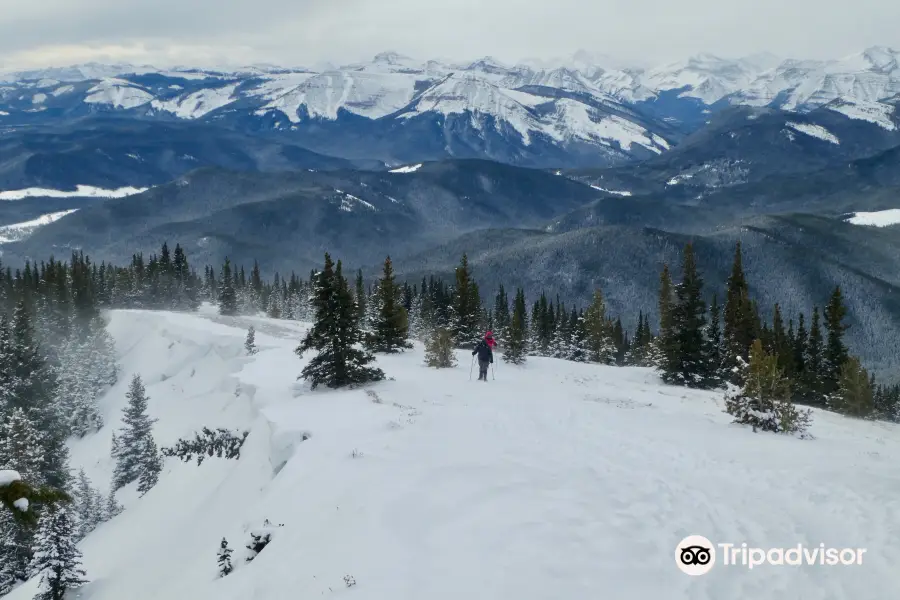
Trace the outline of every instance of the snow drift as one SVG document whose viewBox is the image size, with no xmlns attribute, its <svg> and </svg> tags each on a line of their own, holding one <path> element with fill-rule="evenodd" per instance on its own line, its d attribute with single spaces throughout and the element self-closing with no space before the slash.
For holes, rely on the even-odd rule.
<svg viewBox="0 0 900 600">
<path fill-rule="evenodd" d="M 810 440 L 758 433 L 730 424 L 719 395 L 664 386 L 649 369 L 596 366 L 536 358 L 519 368 L 498 361 L 488 384 L 469 380 L 470 354 L 459 352 L 459 367 L 438 371 L 424 367 L 421 349 L 378 359 L 390 379 L 357 391 L 312 391 L 296 378 L 305 362 L 292 353 L 306 327 L 289 321 L 134 311 L 114 311 L 109 325 L 123 359 L 120 382 L 101 401 L 107 428 L 72 445 L 72 467 L 83 467 L 96 484 L 104 485 L 111 477 L 110 433 L 118 427 L 128 381 L 137 371 L 146 385 L 157 444 L 166 447 L 204 427 L 251 431 L 238 460 L 208 458 L 199 466 L 167 458 L 159 483 L 140 499 L 131 485 L 119 495 L 126 510 L 80 542 L 90 583 L 77 591 L 87 600 L 154 599 L 229 600 L 318 598 L 353 594 L 356 599 L 588 599 L 613 591 L 616 599 L 833 598 L 887 598 L 897 589 L 900 542 L 894 533 L 900 514 L 897 495 L 900 436 L 895 425 L 858 421 L 817 411 Z M 675 568 L 675 545 L 692 533 L 715 542 L 764 547 L 825 546 L 868 548 L 862 566 L 716 567 L 704 577 L 689 577 Z M 233 550 L 234 573 L 217 579 L 216 556 L 223 536 Z M 249 324 L 255 325 L 258 354 L 247 357 L 242 344 Z M 268 544 L 249 564 L 251 533 L 271 536 Z M 9 595 L 10 600 L 31 599 L 37 583 L 32 580 Z"/>
</svg>

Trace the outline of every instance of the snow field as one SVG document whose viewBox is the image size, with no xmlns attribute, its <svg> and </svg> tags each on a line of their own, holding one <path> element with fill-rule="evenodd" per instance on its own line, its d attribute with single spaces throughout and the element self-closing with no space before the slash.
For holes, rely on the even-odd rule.
<svg viewBox="0 0 900 600">
<path fill-rule="evenodd" d="M 358 391 L 310 390 L 297 378 L 305 362 L 292 353 L 305 329 L 302 324 L 258 318 L 221 318 L 206 308 L 198 315 L 113 311 L 110 327 L 122 356 L 121 382 L 103 398 L 105 430 L 72 444 L 72 467 L 84 466 L 95 485 L 105 486 L 112 472 L 109 437 L 120 418 L 130 374 L 140 371 L 146 385 L 157 445 L 166 446 L 204 426 L 251 430 L 238 461 L 207 457 L 201 466 L 167 458 L 159 484 L 141 499 L 131 486 L 119 494 L 126 512 L 95 530 L 81 543 L 90 584 L 79 590 L 85 600 L 188 598 L 195 600 L 282 600 L 352 594 L 360 600 L 527 599 L 592 599 L 613 590 L 616 599 L 710 599 L 767 597 L 817 599 L 890 597 L 900 581 L 899 476 L 900 434 L 894 425 L 863 422 L 817 411 L 810 440 L 758 433 L 730 424 L 719 394 L 663 386 L 649 369 L 602 367 L 534 357 L 521 368 L 496 361 L 493 381 L 469 381 L 470 353 L 461 350 L 455 369 L 435 370 L 424 367 L 421 345 L 403 355 L 378 357 L 389 379 Z M 713 540 L 760 547 L 825 546 L 867 548 L 863 566 L 717 567 L 701 578 L 679 572 L 674 559 L 677 542 L 693 533 Z M 268 518 L 275 526 L 273 540 L 251 564 L 242 561 L 250 533 Z M 235 573 L 216 580 L 216 552 L 223 535 L 234 550 Z M 254 324 L 259 354 L 246 358 L 242 344 L 248 325 Z M 11 593 L 10 600 L 32 598 L 36 580 Z M 348 574 L 357 583 L 349 590 L 343 580 Z"/>
</svg>

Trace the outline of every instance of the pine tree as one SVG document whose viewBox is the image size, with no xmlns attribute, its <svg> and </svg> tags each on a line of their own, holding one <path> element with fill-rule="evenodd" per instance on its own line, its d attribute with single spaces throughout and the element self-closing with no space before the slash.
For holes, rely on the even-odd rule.
<svg viewBox="0 0 900 600">
<path fill-rule="evenodd" d="M 361 268 L 359 269 L 356 276 L 355 285 L 355 298 L 357 305 L 357 316 L 361 327 L 364 328 L 367 326 L 365 319 L 367 312 L 367 297 Z"/>
<path fill-rule="evenodd" d="M 709 366 L 707 379 L 705 387 L 716 388 L 724 384 L 726 377 L 723 367 L 722 355 L 723 345 L 721 329 L 721 313 L 717 296 L 714 294 L 710 310 L 710 319 L 705 332 L 705 346 L 704 350 L 705 362 Z"/>
<path fill-rule="evenodd" d="M 451 330 L 454 336 L 454 344 L 458 347 L 469 346 L 475 343 L 478 337 L 478 327 L 480 304 L 480 297 L 476 283 L 472 280 L 467 257 L 464 253 L 455 272 L 455 285 L 451 298 Z"/>
<path fill-rule="evenodd" d="M 513 364 L 523 364 L 526 359 L 528 344 L 527 334 L 528 326 L 526 319 L 526 306 L 524 292 L 522 289 L 518 289 L 516 295 L 509 329 L 502 356 L 504 361 Z"/>
<path fill-rule="evenodd" d="M 824 387 L 823 391 L 827 395 L 835 394 L 839 387 L 839 381 L 842 377 L 842 368 L 849 358 L 849 351 L 844 342 L 844 333 L 850 327 L 843 322 L 847 312 L 840 287 L 836 287 L 832 294 L 826 307 L 824 313 L 827 336 L 823 353 L 822 375 Z"/>
<path fill-rule="evenodd" d="M 756 340 L 751 347 L 749 364 L 745 366 L 743 377 L 745 383 L 743 388 L 737 395 L 726 395 L 725 403 L 727 412 L 734 417 L 734 422 L 753 426 L 754 433 L 759 428 L 764 431 L 806 434 L 811 422 L 810 410 L 798 411 L 791 400 L 790 383 L 778 366 L 776 357 L 765 352 L 761 340 Z"/>
<path fill-rule="evenodd" d="M 407 312 L 400 302 L 401 289 L 396 286 L 391 260 L 389 256 L 385 259 L 383 274 L 378 283 L 377 293 L 378 301 L 378 311 L 372 324 L 372 334 L 369 338 L 367 345 L 372 352 L 394 353 L 400 350 L 412 348 L 412 344 L 408 340 L 408 316 Z"/>
<path fill-rule="evenodd" d="M 703 282 L 697 270 L 692 244 L 688 243 L 684 249 L 682 281 L 676 288 L 676 301 L 671 310 L 672 344 L 672 353 L 668 356 L 667 365 L 662 374 L 663 381 L 701 388 L 709 387 L 714 377 L 714 369 L 710 363 L 704 336 L 706 307 L 702 297 Z"/>
<path fill-rule="evenodd" d="M 231 555 L 233 551 L 228 545 L 227 539 L 223 537 L 220 544 L 220 547 L 217 554 L 217 559 L 219 576 L 222 577 L 226 576 L 232 572 L 233 568 L 231 560 Z"/>
<path fill-rule="evenodd" d="M 875 410 L 875 404 L 872 383 L 866 370 L 861 364 L 857 357 L 850 357 L 842 364 L 838 390 L 829 397 L 828 407 L 844 414 L 856 417 L 867 417 L 872 415 Z"/>
<path fill-rule="evenodd" d="M 608 365 L 614 363 L 616 350 L 611 334 L 611 329 L 606 319 L 605 301 L 600 289 L 595 289 L 591 303 L 585 312 L 584 321 L 584 326 L 587 344 L 589 351 L 588 357 L 589 361 Z"/>
<path fill-rule="evenodd" d="M 41 576 L 39 592 L 34 600 L 63 600 L 67 591 L 88 583 L 81 561 L 82 555 L 75 543 L 75 532 L 73 523 L 66 505 L 61 503 L 47 508 L 42 514 L 35 542 L 34 555 L 30 566 L 31 572 Z"/>
<path fill-rule="evenodd" d="M 222 268 L 219 286 L 219 314 L 228 316 L 232 316 L 238 314 L 237 297 L 230 259 L 226 257 Z"/>
<path fill-rule="evenodd" d="M 319 352 L 304 368 L 300 377 L 311 381 L 312 389 L 323 383 L 328 387 L 334 388 L 384 379 L 385 375 L 381 369 L 365 366 L 375 359 L 372 354 L 357 347 L 362 341 L 364 333 L 359 329 L 357 307 L 350 292 L 339 261 L 335 270 L 330 256 L 326 252 L 324 270 L 316 276 L 314 303 L 316 311 L 315 323 L 295 351 L 300 357 L 313 348 Z"/>
<path fill-rule="evenodd" d="M 455 367 L 457 363 L 453 346 L 453 341 L 451 332 L 444 328 L 435 328 L 430 336 L 425 343 L 425 362 L 429 367 L 440 368 L 446 368 Z"/>
<path fill-rule="evenodd" d="M 751 344 L 757 336 L 754 324 L 754 312 L 749 293 L 749 287 L 744 274 L 742 263 L 741 243 L 739 241 L 736 245 L 732 272 L 727 283 L 726 300 L 724 308 L 724 323 L 723 334 L 725 351 L 724 362 L 726 371 L 730 374 L 732 383 L 741 385 L 740 370 L 734 369 L 738 364 L 737 358 L 741 357 L 746 362 Z"/>
<path fill-rule="evenodd" d="M 99 493 L 93 487 L 83 468 L 79 472 L 76 482 L 74 511 L 77 518 L 75 541 L 80 541 L 96 528 L 102 520 L 102 510 Z"/>
<path fill-rule="evenodd" d="M 814 307 L 812 319 L 806 345 L 806 353 L 803 360 L 804 366 L 804 373 L 802 391 L 803 402 L 816 405 L 825 405 L 826 399 L 824 375 L 825 371 L 824 358 L 824 345 L 820 322 L 819 307 Z"/>
<path fill-rule="evenodd" d="M 144 495 L 158 483 L 158 476 L 162 469 L 162 459 L 151 433 L 143 444 L 143 452 L 141 458 L 142 466 L 138 482 L 137 490 L 142 497 Z"/>
<path fill-rule="evenodd" d="M 511 319 L 510 308 L 507 294 L 502 284 L 500 284 L 495 300 L 493 311 L 493 323 L 491 328 L 495 339 L 500 344 L 505 346 L 509 333 L 509 328 L 511 324 Z"/>
<path fill-rule="evenodd" d="M 157 421 L 148 417 L 147 410 L 148 400 L 144 386 L 139 375 L 135 374 L 126 395 L 129 404 L 123 409 L 123 426 L 117 439 L 119 446 L 113 478 L 113 488 L 117 490 L 139 479 L 148 466 L 152 469 L 155 465 L 148 465 L 147 461 L 151 454 L 148 449 L 148 444 L 152 443 L 152 425 Z"/>
<path fill-rule="evenodd" d="M 257 353 L 257 348 L 255 342 L 255 328 L 251 325 L 248 329 L 244 345 L 246 353 L 249 355 L 253 355 Z"/>
<path fill-rule="evenodd" d="M 115 495 L 115 489 L 111 488 L 107 496 L 103 512 L 103 520 L 107 522 L 123 512 L 123 508 L 117 501 Z"/>
<path fill-rule="evenodd" d="M 663 372 L 673 372 L 675 368 L 678 349 L 675 334 L 673 317 L 674 301 L 673 286 L 667 263 L 661 272 L 658 305 L 660 324 L 656 346 L 653 350 L 654 360 L 654 365 Z"/>
</svg>

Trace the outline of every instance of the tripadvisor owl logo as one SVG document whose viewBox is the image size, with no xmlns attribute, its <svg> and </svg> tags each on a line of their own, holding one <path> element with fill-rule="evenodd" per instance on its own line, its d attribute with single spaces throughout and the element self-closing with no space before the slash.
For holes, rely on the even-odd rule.
<svg viewBox="0 0 900 600">
<path fill-rule="evenodd" d="M 681 571 L 692 576 L 699 576 L 708 573 L 716 563 L 716 550 L 714 544 L 704 536 L 692 535 L 685 538 L 677 545 L 675 553 L 676 564 Z"/>
</svg>

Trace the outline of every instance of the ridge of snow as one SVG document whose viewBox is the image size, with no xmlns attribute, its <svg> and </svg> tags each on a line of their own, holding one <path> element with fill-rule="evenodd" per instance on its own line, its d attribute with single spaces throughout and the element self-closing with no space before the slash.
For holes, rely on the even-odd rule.
<svg viewBox="0 0 900 600">
<path fill-rule="evenodd" d="M 6 243 L 23 240 L 33 233 L 39 227 L 49 224 L 77 211 L 79 209 L 70 209 L 68 210 L 45 214 L 35 219 L 29 221 L 0 226 L 0 243 Z"/>
<path fill-rule="evenodd" d="M 59 198 L 82 197 L 122 198 L 144 192 L 150 188 L 139 188 L 128 186 L 115 189 L 107 189 L 86 185 L 77 185 L 75 191 L 65 191 L 42 188 L 29 188 L 17 190 L 0 191 L 0 200 L 8 201 L 19 200 L 32 197 L 48 197 Z"/>
<path fill-rule="evenodd" d="M 819 125 L 813 124 L 793 122 L 787 122 L 786 125 L 792 129 L 805 134 L 831 143 L 837 145 L 840 143 L 838 138 L 830 132 L 824 127 Z"/>
<path fill-rule="evenodd" d="M 9 485 L 17 481 L 21 481 L 21 475 L 17 471 L 8 469 L 2 469 L 0 472 L 0 487 L 4 487 Z"/>
<path fill-rule="evenodd" d="M 166 457 L 158 484 L 140 498 L 133 483 L 116 494 L 126 510 L 78 543 L 89 581 L 79 592 L 93 600 L 188 598 L 195 600 L 248 600 L 333 597 L 349 593 L 367 599 L 442 600 L 464 597 L 529 600 L 593 598 L 599 589 L 615 589 L 616 600 L 695 599 L 700 582 L 706 598 L 768 598 L 774 588 L 785 598 L 831 599 L 837 589 L 848 598 L 889 598 L 895 587 L 900 541 L 893 535 L 895 468 L 900 453 L 900 428 L 814 410 L 813 441 L 731 426 L 719 394 L 664 385 L 651 369 L 608 367 L 532 357 L 520 367 L 498 361 L 488 383 L 468 381 L 469 352 L 457 351 L 458 367 L 438 370 L 424 367 L 422 345 L 399 355 L 378 355 L 376 364 L 392 379 L 358 389 L 312 391 L 296 378 L 311 356 L 298 357 L 293 351 L 308 325 L 259 317 L 220 317 L 206 305 L 198 315 L 111 310 L 109 329 L 120 352 L 121 378 L 99 401 L 106 428 L 69 442 L 73 470 L 82 467 L 96 486 L 111 480 L 110 431 L 119 427 L 131 374 L 142 374 L 156 443 L 165 448 L 205 427 L 251 432 L 237 461 L 210 457 L 200 465 Z M 680 572 L 675 563 L 675 546 L 688 534 L 704 535 L 713 542 L 760 547 L 868 547 L 861 566 L 724 566 L 717 560 L 712 576 L 699 582 Z M 223 581 L 216 577 L 216 553 L 223 536 L 233 550 L 234 571 Z M 253 532 L 270 533 L 272 542 L 249 564 L 245 546 Z M 37 577 L 12 590 L 6 600 L 31 600 L 38 588 Z M 258 353 L 247 357 L 243 343 L 249 325 L 255 326 Z M 548 381 L 555 385 L 552 399 L 545 392 Z"/>
<path fill-rule="evenodd" d="M 388 171 L 391 173 L 411 173 L 416 171 L 423 166 L 422 162 L 417 164 L 399 167 Z"/>
<path fill-rule="evenodd" d="M 846 221 L 855 225 L 881 227 L 885 227 L 900 224 L 900 209 L 886 209 L 888 210 L 869 212 L 857 212 Z"/>
<path fill-rule="evenodd" d="M 196 119 L 233 102 L 237 99 L 233 95 L 239 83 L 233 83 L 219 88 L 210 88 L 204 89 L 168 100 L 163 101 L 155 99 L 150 103 L 153 108 L 171 113 L 182 119 Z"/>
<path fill-rule="evenodd" d="M 618 191 L 605 189 L 601 187 L 595 185 L 591 185 L 592 188 L 602 192 L 618 195 L 625 197 L 632 196 L 632 192 L 626 190 L 624 191 Z"/>
</svg>

